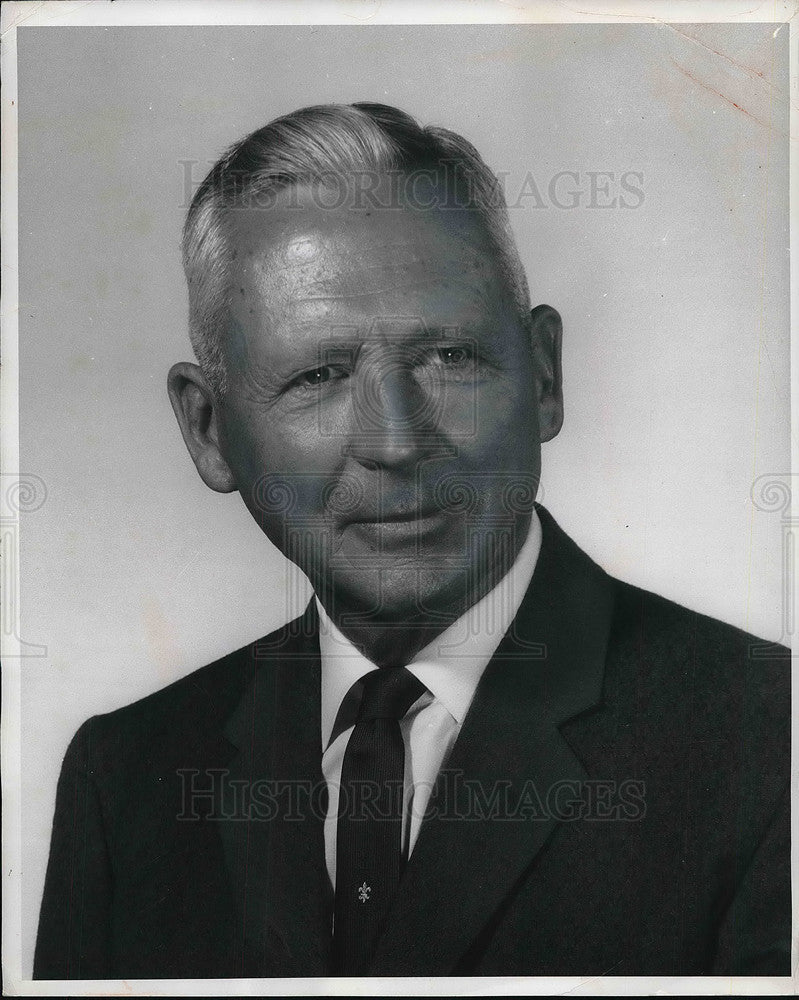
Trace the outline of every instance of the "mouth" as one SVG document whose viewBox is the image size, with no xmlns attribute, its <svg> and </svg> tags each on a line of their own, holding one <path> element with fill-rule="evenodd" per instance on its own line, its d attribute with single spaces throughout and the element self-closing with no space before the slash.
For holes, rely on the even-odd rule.
<svg viewBox="0 0 799 1000">
<path fill-rule="evenodd" d="M 367 542 L 370 548 L 378 547 L 385 549 L 429 542 L 444 531 L 447 523 L 447 513 L 438 507 L 422 511 L 385 513 L 380 517 L 364 517 L 350 521 L 348 528 Z"/>
<path fill-rule="evenodd" d="M 354 518 L 349 523 L 354 524 L 389 525 L 413 524 L 444 513 L 440 507 L 433 507 L 426 510 L 399 510 L 392 512 L 381 512 L 380 516 L 370 515 Z"/>
</svg>

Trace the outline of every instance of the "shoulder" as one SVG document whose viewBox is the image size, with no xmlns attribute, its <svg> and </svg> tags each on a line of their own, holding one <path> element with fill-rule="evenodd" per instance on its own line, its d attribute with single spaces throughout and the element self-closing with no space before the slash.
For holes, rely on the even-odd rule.
<svg viewBox="0 0 799 1000">
<path fill-rule="evenodd" d="M 781 772 L 788 767 L 790 739 L 790 651 L 782 645 L 768 642 L 741 629 L 689 609 L 661 596 L 615 580 L 616 602 L 607 655 L 606 698 L 618 706 L 624 706 L 641 730 L 667 741 L 672 736 L 684 741 L 741 747 L 745 743 L 765 767 Z"/>
<path fill-rule="evenodd" d="M 656 594 L 614 579 L 616 601 L 612 639 L 630 655 L 646 656 L 654 664 L 663 660 L 676 661 L 692 667 L 692 676 L 697 680 L 707 679 L 716 681 L 725 674 L 731 665 L 745 666 L 758 674 L 782 681 L 785 691 L 789 680 L 790 650 L 780 644 L 767 641 L 734 626 L 692 610 Z"/>
<path fill-rule="evenodd" d="M 124 707 L 89 718 L 78 730 L 66 755 L 81 760 L 83 765 L 98 776 L 105 771 L 140 766 L 155 758 L 169 756 L 186 757 L 220 739 L 227 721 L 235 711 L 257 671 L 262 670 L 270 656 L 270 650 L 286 650 L 294 642 L 299 619 L 196 670 L 165 687 Z"/>
</svg>

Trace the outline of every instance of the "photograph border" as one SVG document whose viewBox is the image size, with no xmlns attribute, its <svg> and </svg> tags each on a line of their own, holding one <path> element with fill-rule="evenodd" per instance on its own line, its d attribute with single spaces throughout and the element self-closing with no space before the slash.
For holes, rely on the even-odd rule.
<svg viewBox="0 0 799 1000">
<path fill-rule="evenodd" d="M 548 995 L 639 996 L 660 992 L 672 995 L 791 995 L 799 990 L 799 974 L 784 978 L 676 977 L 527 977 L 368 979 L 172 980 L 34 981 L 22 976 L 20 912 L 22 853 L 20 784 L 21 672 L 25 652 L 20 630 L 19 563 L 20 514 L 42 500 L 43 483 L 19 465 L 19 391 L 17 199 L 17 91 L 16 30 L 21 26 L 223 25 L 314 24 L 492 24 L 725 23 L 766 22 L 790 33 L 790 203 L 796 207 L 799 112 L 799 2 L 757 0 L 740 6 L 719 0 L 582 2 L 574 11 L 557 2 L 518 0 L 512 5 L 494 0 L 445 0 L 434 5 L 398 0 L 329 3 L 233 0 L 197 3 L 190 0 L 95 0 L 91 3 L 21 1 L 2 6 L 2 323 L 0 393 L 0 470 L 0 533 L 2 537 L 2 721 L 3 847 L 3 976 L 6 995 L 34 996 L 177 995 L 342 995 L 361 992 L 392 995 Z M 798 518 L 791 502 L 791 485 L 796 482 L 799 435 L 796 403 L 791 404 L 791 471 L 785 473 L 787 495 L 782 499 L 787 551 L 795 550 Z M 795 641 L 799 604 L 799 559 L 794 559 L 783 582 L 784 618 Z M 792 856 L 793 934 L 792 969 L 797 970 L 799 850 Z M 791 314 L 799 317 L 796 259 L 791 259 Z M 791 338 L 791 381 L 794 401 L 799 378 L 799 351 Z M 797 683 L 792 684 L 792 746 L 799 737 Z M 799 248 L 799 212 L 791 213 L 791 249 Z M 799 796 L 799 773 L 792 753 L 792 802 Z M 792 810 L 792 844 L 799 844 L 799 810 Z M 792 676 L 796 679 L 797 652 L 794 647 Z"/>
</svg>

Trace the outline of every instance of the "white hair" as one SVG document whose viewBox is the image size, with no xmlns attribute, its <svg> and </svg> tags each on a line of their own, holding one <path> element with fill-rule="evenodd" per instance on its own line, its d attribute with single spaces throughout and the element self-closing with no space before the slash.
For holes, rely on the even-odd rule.
<svg viewBox="0 0 799 1000">
<path fill-rule="evenodd" d="M 361 103 L 349 105 L 320 105 L 303 108 L 275 120 L 234 144 L 212 168 L 193 197 L 183 229 L 183 264 L 188 285 L 190 338 L 197 360 L 213 392 L 220 398 L 228 388 L 222 341 L 229 322 L 230 269 L 234 252 L 227 225 L 229 209 L 265 201 L 284 188 L 337 178 L 345 181 L 357 175 L 434 173 L 444 181 L 445 198 L 459 207 L 467 207 L 477 212 L 496 250 L 498 262 L 523 321 L 528 317 L 530 307 L 529 290 L 510 225 L 504 196 L 499 182 L 472 144 L 456 133 L 439 127 L 421 127 L 411 116 L 386 105 Z"/>
</svg>

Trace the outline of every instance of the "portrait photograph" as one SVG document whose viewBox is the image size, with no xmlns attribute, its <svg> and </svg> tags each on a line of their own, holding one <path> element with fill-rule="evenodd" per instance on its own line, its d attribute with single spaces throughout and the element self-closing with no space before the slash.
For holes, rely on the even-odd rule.
<svg viewBox="0 0 799 1000">
<path fill-rule="evenodd" d="M 7 995 L 696 994 L 790 995 L 796 992 L 791 856 L 792 649 L 796 640 L 796 414 L 792 412 L 791 126 L 798 124 L 796 3 L 565 5 L 547 2 L 309 3 L 98 1 L 13 4 L 2 6 L 2 552 L 3 976 Z"/>
</svg>

